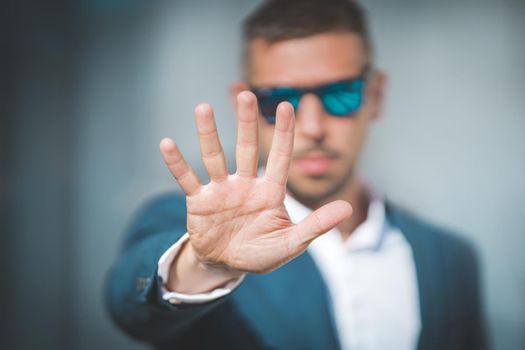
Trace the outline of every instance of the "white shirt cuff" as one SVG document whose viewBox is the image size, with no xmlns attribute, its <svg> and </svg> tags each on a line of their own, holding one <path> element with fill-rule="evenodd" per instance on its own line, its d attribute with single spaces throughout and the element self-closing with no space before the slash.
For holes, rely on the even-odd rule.
<svg viewBox="0 0 525 350">
<path fill-rule="evenodd" d="M 162 284 L 161 288 L 163 300 L 166 300 L 173 304 L 178 304 L 182 303 L 195 304 L 210 302 L 226 295 L 232 292 L 244 279 L 244 275 L 238 279 L 229 282 L 223 286 L 206 293 L 192 294 L 185 294 L 167 290 L 164 284 L 168 279 L 171 266 L 179 251 L 182 245 L 187 241 L 189 237 L 188 233 L 185 233 L 182 237 L 167 250 L 160 258 L 158 262 L 158 276 L 161 278 Z"/>
</svg>

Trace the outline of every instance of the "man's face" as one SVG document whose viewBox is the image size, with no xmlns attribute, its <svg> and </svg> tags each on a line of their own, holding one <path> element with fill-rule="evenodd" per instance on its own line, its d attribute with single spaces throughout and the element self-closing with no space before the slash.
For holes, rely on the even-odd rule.
<svg viewBox="0 0 525 350">
<path fill-rule="evenodd" d="M 377 77 L 367 80 L 363 106 L 351 117 L 333 117 L 323 107 L 318 97 L 312 93 L 303 96 L 296 111 L 296 122 L 293 157 L 288 180 L 288 189 L 297 198 L 304 202 L 317 203 L 338 194 L 349 184 L 370 123 L 376 116 L 380 102 L 382 84 Z M 271 44 L 261 39 L 253 40 L 249 48 L 249 65 L 247 74 L 250 84 L 257 86 L 276 86 L 309 87 L 353 77 L 358 77 L 369 62 L 361 37 L 351 33 L 325 33 L 304 38 L 286 40 Z M 267 157 L 271 144 L 274 126 L 260 118 L 260 141 L 264 156 Z"/>
</svg>

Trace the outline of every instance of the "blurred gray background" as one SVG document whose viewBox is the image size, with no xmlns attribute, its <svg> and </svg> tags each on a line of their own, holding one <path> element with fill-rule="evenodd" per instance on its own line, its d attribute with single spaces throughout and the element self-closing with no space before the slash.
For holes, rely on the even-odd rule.
<svg viewBox="0 0 525 350">
<path fill-rule="evenodd" d="M 118 242 L 132 213 L 151 195 L 178 189 L 159 157 L 158 142 L 164 135 L 174 137 L 191 163 L 202 173 L 192 113 L 196 103 L 207 100 L 215 107 L 223 144 L 231 158 L 235 133 L 228 91 L 229 82 L 239 77 L 239 27 L 241 19 L 259 2 L 254 0 L 190 1 L 97 0 L 44 2 L 20 0 L 5 3 L 2 23 L 6 30 L 4 66 L 2 119 L 0 125 L 0 186 L 2 201 L 0 254 L 1 283 L 0 287 L 1 349 L 145 349 L 144 345 L 126 338 L 112 325 L 103 308 L 101 294 L 104 276 L 116 253 Z M 453 0 L 370 0 L 362 2 L 369 12 L 377 54 L 377 66 L 388 71 L 390 80 L 384 117 L 373 130 L 361 162 L 362 172 L 386 195 L 428 219 L 457 230 L 476 243 L 482 260 L 486 312 L 495 349 L 525 349 L 525 137 L 525 44 L 525 5 L 523 1 Z"/>
</svg>

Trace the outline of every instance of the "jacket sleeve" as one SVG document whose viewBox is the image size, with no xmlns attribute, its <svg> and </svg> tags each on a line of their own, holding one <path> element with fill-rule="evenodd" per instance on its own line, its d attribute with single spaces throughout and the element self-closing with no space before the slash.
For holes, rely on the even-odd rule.
<svg viewBox="0 0 525 350">
<path fill-rule="evenodd" d="M 157 267 L 160 256 L 186 232 L 186 217 L 185 198 L 181 196 L 170 195 L 155 199 L 148 204 L 136 215 L 123 239 L 121 249 L 115 262 L 106 277 L 105 290 L 105 298 L 106 306 L 112 318 L 121 329 L 134 338 L 156 344 L 181 335 L 198 319 L 208 313 L 223 302 L 226 298 L 221 298 L 212 302 L 203 304 L 182 304 L 174 305 L 162 299 L 162 293 L 160 287 L 163 283 L 158 276 Z"/>
</svg>

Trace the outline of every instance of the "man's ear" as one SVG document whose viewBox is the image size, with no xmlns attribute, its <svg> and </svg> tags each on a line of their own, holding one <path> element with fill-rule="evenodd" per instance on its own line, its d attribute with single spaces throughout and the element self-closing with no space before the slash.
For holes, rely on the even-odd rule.
<svg viewBox="0 0 525 350">
<path fill-rule="evenodd" d="M 382 113 L 385 95 L 386 87 L 388 80 L 387 74 L 384 71 L 376 70 L 370 80 L 369 93 L 369 97 L 372 103 L 371 110 L 371 119 L 376 120 L 380 118 Z"/>
<path fill-rule="evenodd" d="M 247 90 L 249 90 L 249 85 L 243 81 L 239 80 L 235 80 L 237 81 L 233 81 L 230 85 L 230 90 L 229 88 L 231 102 L 234 107 L 235 108 L 236 108 L 237 100 L 237 95 L 241 92 Z"/>
</svg>

